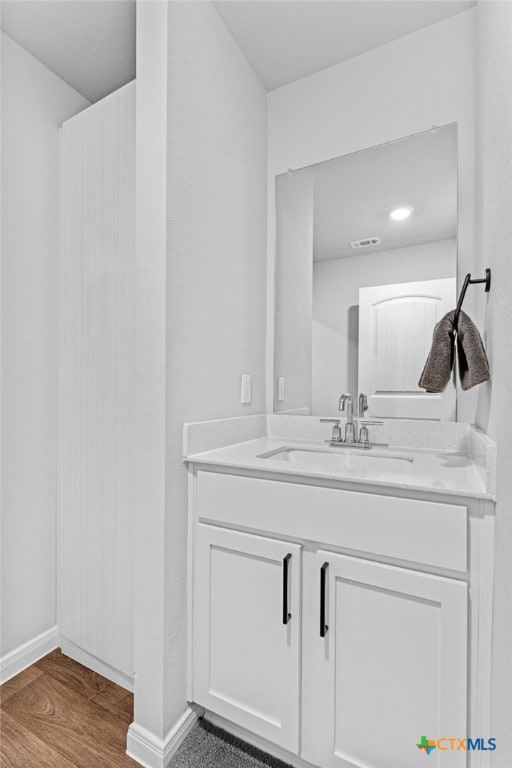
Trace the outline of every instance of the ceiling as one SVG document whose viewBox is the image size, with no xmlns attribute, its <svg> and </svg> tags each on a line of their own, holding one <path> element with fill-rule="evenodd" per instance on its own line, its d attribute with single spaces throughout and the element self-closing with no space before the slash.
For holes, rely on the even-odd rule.
<svg viewBox="0 0 512 768">
<path fill-rule="evenodd" d="M 336 64 L 459 13 L 473 6 L 476 2 L 461 0 L 337 0 L 217 0 L 214 5 L 266 89 L 272 90 Z"/>
<path fill-rule="evenodd" d="M 265 87 L 271 90 L 316 72 L 465 10 L 475 4 L 473 0 L 220 0 L 214 5 Z M 96 101 L 135 78 L 135 0 L 2 0 L 2 30 L 91 102 Z"/>
<path fill-rule="evenodd" d="M 91 102 L 95 102 L 135 78 L 135 0 L 3 0 L 2 5 L 2 30 L 83 96 Z"/>
<path fill-rule="evenodd" d="M 383 251 L 455 237 L 457 222 L 457 135 L 455 126 L 449 126 L 326 162 L 314 166 L 314 260 L 322 260 L 351 256 L 358 253 L 349 245 L 350 241 L 376 236 L 382 240 L 381 245 L 364 248 L 361 252 Z M 409 219 L 398 223 L 389 219 L 389 210 L 401 206 L 411 206 L 415 209 Z"/>
</svg>

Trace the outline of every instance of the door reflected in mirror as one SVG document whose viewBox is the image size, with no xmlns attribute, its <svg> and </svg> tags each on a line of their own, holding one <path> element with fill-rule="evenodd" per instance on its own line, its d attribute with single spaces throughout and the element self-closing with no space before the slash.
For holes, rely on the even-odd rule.
<svg viewBox="0 0 512 768">
<path fill-rule="evenodd" d="M 340 394 L 351 393 L 356 404 L 360 393 L 367 395 L 366 418 L 456 419 L 456 390 L 451 383 L 443 394 L 429 394 L 417 385 L 430 348 L 434 324 L 456 304 L 457 240 L 457 130 L 454 124 L 278 176 L 276 180 L 276 235 L 274 373 L 274 413 L 337 416 Z"/>
</svg>

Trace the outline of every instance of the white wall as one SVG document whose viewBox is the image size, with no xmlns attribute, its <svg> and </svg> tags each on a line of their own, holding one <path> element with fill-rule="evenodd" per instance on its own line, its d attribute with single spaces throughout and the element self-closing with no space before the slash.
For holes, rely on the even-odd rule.
<svg viewBox="0 0 512 768">
<path fill-rule="evenodd" d="M 2 625 L 1 654 L 7 653 L 55 624 L 55 541 L 56 361 L 58 210 L 58 128 L 62 122 L 88 105 L 87 101 L 8 37 L 2 33 L 2 378 L 2 578 Z"/>
<path fill-rule="evenodd" d="M 138 401 L 145 418 L 140 430 L 138 488 L 135 627 L 136 659 L 136 722 L 161 738 L 186 709 L 187 482 L 182 457 L 182 428 L 183 422 L 262 413 L 265 403 L 266 201 L 266 93 L 211 3 L 141 3 L 138 13 L 138 88 L 142 100 L 138 105 L 138 222 L 136 352 Z M 253 404 L 240 405 L 240 374 L 253 374 Z M 162 149 L 162 129 L 167 122 L 166 133 L 166 188 L 162 187 L 157 155 Z M 167 60 L 167 115 L 162 114 L 162 73 L 154 60 Z M 162 203 L 166 201 L 167 229 L 162 231 Z M 165 236 L 167 253 L 165 272 L 162 251 Z M 150 492 L 145 502 L 141 493 L 144 487 Z M 166 301 L 166 328 L 161 324 Z M 164 373 L 160 361 L 168 360 Z M 160 356 L 165 342 L 166 356 Z"/>
<path fill-rule="evenodd" d="M 471 271 L 474 259 L 474 223 L 475 21 L 476 10 L 472 9 L 274 91 L 268 95 L 269 113 L 268 199 L 269 213 L 269 302 L 267 404 L 272 409 L 273 383 L 273 258 L 275 250 L 275 208 L 274 177 L 288 170 L 303 167 L 430 129 L 433 125 L 458 124 L 459 279 L 464 272 Z M 474 416 L 475 394 L 466 392 L 460 397 L 459 419 L 472 422 Z M 471 312 L 472 297 L 468 297 L 467 308 Z"/>
<path fill-rule="evenodd" d="M 283 174 L 276 183 L 277 251 L 275 305 L 276 309 L 275 326 L 275 382 L 278 377 L 285 377 L 285 399 L 281 402 L 274 400 L 275 412 L 297 410 L 310 414 L 312 401 L 312 312 L 313 290 L 313 205 L 314 175 L 313 167 L 294 174 Z"/>
<path fill-rule="evenodd" d="M 172 628 L 166 649 L 166 673 L 170 694 L 167 701 L 167 717 L 170 724 L 183 706 L 185 695 L 185 661 L 187 490 L 185 470 L 181 457 L 183 422 L 262 413 L 265 406 L 266 152 L 266 93 L 211 3 L 171 3 L 168 27 L 168 125 L 167 362 L 167 436 L 169 456 L 167 479 L 167 507 L 169 574 L 172 598 L 167 605 L 166 625 Z M 253 375 L 253 403 L 249 406 L 240 404 L 240 377 L 243 372 Z"/>
<path fill-rule="evenodd" d="M 512 445 L 510 437 L 511 415 L 512 346 L 509 339 L 512 326 L 512 217 L 512 3 L 491 1 L 478 3 L 478 98 L 477 149 L 477 249 L 480 273 L 488 266 L 492 268 L 492 285 L 490 294 L 481 296 L 481 316 L 486 311 L 486 339 L 492 378 L 491 382 L 479 388 L 478 422 L 498 443 L 495 564 L 492 729 L 492 735 L 497 738 L 498 750 L 491 756 L 494 768 L 509 768 L 512 745 L 512 508 Z"/>
<path fill-rule="evenodd" d="M 136 150 L 136 245 L 134 279 L 134 461 L 136 469 L 134 475 L 134 722 L 162 739 L 164 732 L 164 647 L 166 634 L 164 620 L 165 571 L 168 566 L 165 550 L 166 405 L 166 256 L 167 54 L 167 2 L 138 2 L 137 7 Z"/>
<path fill-rule="evenodd" d="M 358 395 L 358 320 L 359 288 L 398 283 L 454 277 L 456 270 L 456 241 L 451 239 L 392 250 L 373 253 L 358 252 L 349 257 L 315 262 L 313 272 L 313 415 L 333 415 L 336 411 L 340 393 L 347 392 Z"/>
</svg>

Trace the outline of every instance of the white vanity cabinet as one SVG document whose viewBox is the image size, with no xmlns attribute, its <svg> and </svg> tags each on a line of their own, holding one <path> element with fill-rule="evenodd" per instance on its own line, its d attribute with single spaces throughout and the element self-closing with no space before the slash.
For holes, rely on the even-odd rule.
<svg viewBox="0 0 512 768">
<path fill-rule="evenodd" d="M 409 498 L 384 488 L 382 495 L 355 491 L 349 486 L 255 476 L 190 465 L 190 610 L 189 699 L 205 709 L 210 719 L 293 765 L 327 768 L 420 768 L 428 755 L 417 747 L 422 738 L 464 737 L 485 727 L 485 647 L 485 612 L 480 584 L 486 568 L 474 558 L 484 549 L 480 529 L 485 518 L 485 501 L 462 506 L 459 499 Z M 484 765 L 486 757 L 461 751 L 438 751 L 428 762 L 442 768 Z"/>
<path fill-rule="evenodd" d="M 254 733 L 296 754 L 299 746 L 300 613 L 301 547 L 295 544 L 199 524 L 196 531 L 196 562 L 194 590 L 194 698 L 196 702 Z"/>
<path fill-rule="evenodd" d="M 311 696 L 312 704 L 305 702 L 303 757 L 325 768 L 356 768 L 364 767 L 409 768 L 424 765 L 425 756 L 416 746 L 422 735 L 466 733 L 467 627 L 467 585 L 463 582 L 321 550 L 316 555 L 319 588 L 308 598 L 309 610 L 304 610 L 304 627 L 308 623 L 308 637 L 304 644 L 305 659 L 304 698 Z M 441 765 L 464 766 L 466 757 L 454 753 Z M 304 591 L 310 591 L 310 585 L 305 583 Z"/>
</svg>

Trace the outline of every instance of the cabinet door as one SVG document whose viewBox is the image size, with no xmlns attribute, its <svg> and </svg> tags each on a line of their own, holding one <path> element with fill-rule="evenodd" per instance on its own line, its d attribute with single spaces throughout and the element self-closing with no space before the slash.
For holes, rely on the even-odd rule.
<svg viewBox="0 0 512 768">
<path fill-rule="evenodd" d="M 466 702 L 467 668 L 467 585 L 463 582 L 325 552 L 317 553 L 318 622 L 316 663 L 318 676 L 316 722 L 311 724 L 320 743 L 317 764 L 331 768 L 417 768 L 426 766 L 426 752 L 418 747 L 423 736 L 431 740 L 447 737 L 465 737 L 467 729 Z M 429 754 L 428 766 L 466 766 L 466 752 L 436 749 Z M 322 590 L 322 571 L 325 586 Z"/>
<path fill-rule="evenodd" d="M 194 700 L 206 708 L 293 752 L 298 752 L 299 708 L 300 610 L 301 546 L 200 524 L 197 528 L 195 560 L 194 613 Z"/>
</svg>

